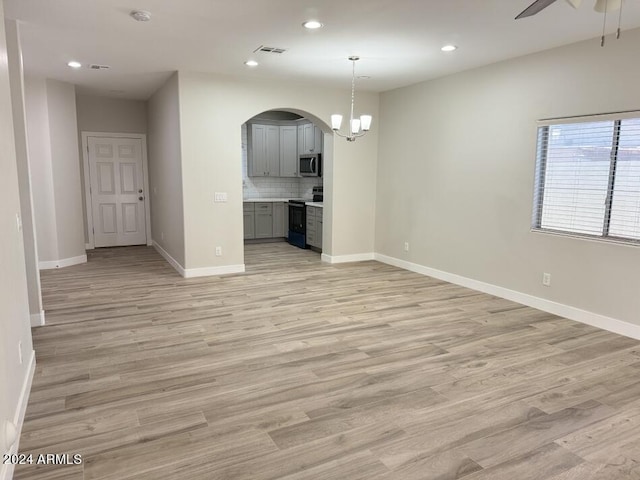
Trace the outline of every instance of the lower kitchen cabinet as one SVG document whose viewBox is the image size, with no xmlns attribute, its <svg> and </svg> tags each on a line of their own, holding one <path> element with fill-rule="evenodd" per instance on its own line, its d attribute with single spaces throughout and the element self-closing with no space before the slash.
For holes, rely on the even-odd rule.
<svg viewBox="0 0 640 480">
<path fill-rule="evenodd" d="M 306 206 L 306 243 L 310 246 L 322 249 L 323 216 L 323 208 L 320 207 Z"/>
<path fill-rule="evenodd" d="M 272 227 L 273 233 L 273 237 L 284 237 L 287 235 L 288 225 L 285 229 L 285 203 L 281 202 L 275 202 L 272 204 L 273 208 Z"/>
<path fill-rule="evenodd" d="M 244 239 L 260 239 L 283 238 L 287 236 L 288 232 L 288 212 L 287 203 L 283 202 L 243 202 L 243 209 Z"/>
<path fill-rule="evenodd" d="M 272 238 L 274 237 L 273 226 L 273 203 L 256 202 L 255 205 L 255 239 Z"/>
<path fill-rule="evenodd" d="M 255 218 L 254 203 L 243 203 L 243 215 L 244 235 L 244 239 L 255 239 Z"/>
</svg>

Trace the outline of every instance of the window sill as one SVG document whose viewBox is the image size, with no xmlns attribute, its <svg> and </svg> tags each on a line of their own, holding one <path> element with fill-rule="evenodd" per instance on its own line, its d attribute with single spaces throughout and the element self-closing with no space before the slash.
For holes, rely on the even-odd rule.
<svg viewBox="0 0 640 480">
<path fill-rule="evenodd" d="M 559 231 L 531 228 L 529 232 L 536 234 L 550 235 L 553 236 L 570 238 L 580 240 L 605 244 L 609 244 L 636 248 L 640 246 L 640 240 L 626 240 L 613 237 L 600 237 Z"/>
</svg>

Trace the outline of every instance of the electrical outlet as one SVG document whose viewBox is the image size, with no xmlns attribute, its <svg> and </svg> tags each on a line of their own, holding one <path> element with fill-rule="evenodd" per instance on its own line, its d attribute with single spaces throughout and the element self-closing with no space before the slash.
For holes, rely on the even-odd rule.
<svg viewBox="0 0 640 480">
<path fill-rule="evenodd" d="M 222 256 L 222 248 L 221 246 L 217 246 L 215 249 L 215 255 L 218 256 Z"/>
<path fill-rule="evenodd" d="M 404 251 L 407 252 L 409 251 L 409 244 L 410 243 L 406 242 L 404 244 Z"/>
<path fill-rule="evenodd" d="M 551 274 L 549 273 L 543 273 L 543 277 L 542 281 L 543 285 L 548 287 L 551 286 Z"/>
<path fill-rule="evenodd" d="M 214 202 L 227 202 L 227 192 L 215 192 L 214 195 Z"/>
<path fill-rule="evenodd" d="M 20 341 L 19 340 L 18 345 L 19 363 L 22 364 L 23 362 L 23 361 L 22 342 Z"/>
</svg>

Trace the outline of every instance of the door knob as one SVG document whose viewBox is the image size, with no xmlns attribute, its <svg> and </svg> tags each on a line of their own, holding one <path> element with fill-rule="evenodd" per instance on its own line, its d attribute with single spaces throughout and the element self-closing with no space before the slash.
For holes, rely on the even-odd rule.
<svg viewBox="0 0 640 480">
<path fill-rule="evenodd" d="M 143 196 L 139 196 L 139 200 L 141 201 L 145 199 L 144 198 Z"/>
</svg>

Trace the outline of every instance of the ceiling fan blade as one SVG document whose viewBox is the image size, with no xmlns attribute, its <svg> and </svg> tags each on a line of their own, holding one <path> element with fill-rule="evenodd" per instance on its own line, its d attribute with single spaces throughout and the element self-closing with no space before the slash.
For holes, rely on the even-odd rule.
<svg viewBox="0 0 640 480">
<path fill-rule="evenodd" d="M 538 13 L 552 4 L 557 0 L 537 0 L 533 3 L 523 11 L 515 18 L 516 20 L 522 18 L 532 16 Z"/>
</svg>

